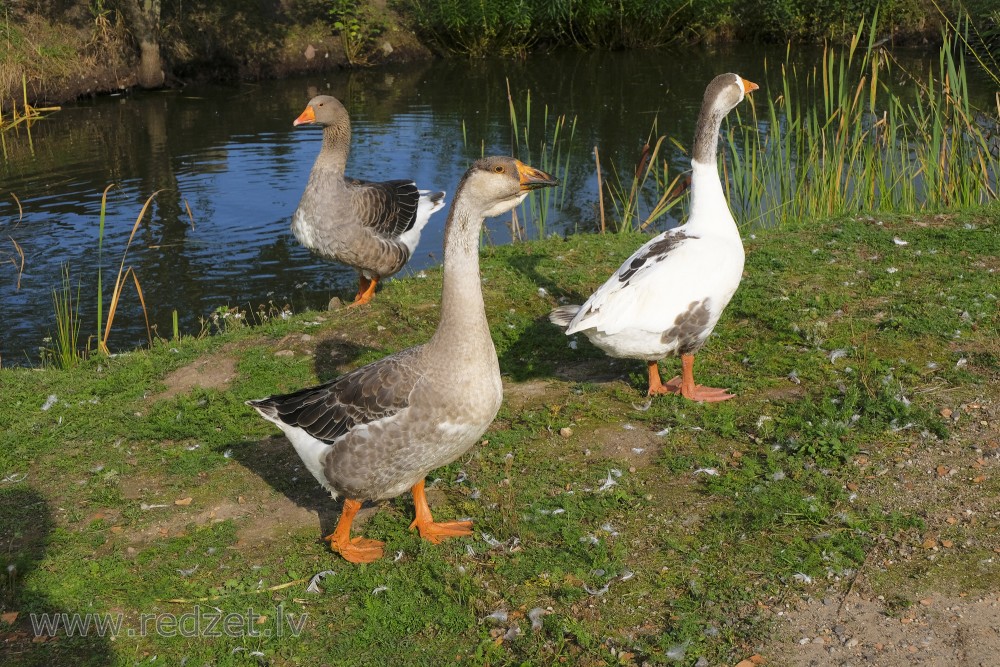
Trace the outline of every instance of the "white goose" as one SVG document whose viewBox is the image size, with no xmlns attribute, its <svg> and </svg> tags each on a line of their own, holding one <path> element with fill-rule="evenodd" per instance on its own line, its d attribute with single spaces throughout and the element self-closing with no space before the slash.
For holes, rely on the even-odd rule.
<svg viewBox="0 0 1000 667">
<path fill-rule="evenodd" d="M 368 182 L 344 177 L 350 148 L 351 128 L 348 112 L 336 98 L 326 95 L 313 97 L 293 125 L 314 124 L 323 127 L 323 143 L 310 174 L 308 182 L 292 220 L 292 232 L 303 245 L 320 256 L 353 266 L 359 273 L 359 289 L 352 306 L 369 303 L 379 280 L 397 273 L 408 260 L 418 245 L 421 232 L 432 214 L 444 206 L 444 192 L 420 191 L 412 180 L 395 180 L 383 182 Z"/>
<path fill-rule="evenodd" d="M 479 268 L 479 239 L 484 218 L 499 215 L 514 208 L 534 189 L 558 184 L 550 175 L 511 158 L 494 157 L 478 160 L 466 173 L 458 187 L 445 228 L 441 317 L 436 331 L 428 343 L 401 351 L 321 385 L 248 403 L 266 419 L 280 427 L 314 478 L 335 497 L 344 496 L 342 515 L 334 532 L 325 538 L 347 561 L 370 562 L 382 556 L 382 542 L 350 536 L 352 522 L 364 499 L 383 500 L 412 490 L 416 516 L 413 524 L 423 538 L 435 543 L 449 537 L 471 534 L 470 521 L 434 522 L 424 492 L 424 478 L 431 470 L 454 461 L 474 445 L 492 421 L 501 404 L 502 388 L 497 356 L 486 319 Z"/>
<path fill-rule="evenodd" d="M 740 235 L 724 194 L 717 166 L 717 143 L 723 117 L 759 86 L 732 73 L 719 75 L 707 86 L 697 122 L 692 161 L 691 210 L 687 223 L 662 233 L 639 248 L 582 306 L 570 305 L 555 309 L 549 317 L 553 323 L 566 327 L 566 334 L 584 333 L 592 343 L 613 357 L 647 360 L 649 395 L 673 393 L 695 401 L 721 401 L 734 397 L 725 390 L 695 384 L 693 373 L 693 355 L 703 346 L 740 283 L 745 255 Z M 681 355 L 682 375 L 662 384 L 657 362 L 669 355 Z"/>
</svg>

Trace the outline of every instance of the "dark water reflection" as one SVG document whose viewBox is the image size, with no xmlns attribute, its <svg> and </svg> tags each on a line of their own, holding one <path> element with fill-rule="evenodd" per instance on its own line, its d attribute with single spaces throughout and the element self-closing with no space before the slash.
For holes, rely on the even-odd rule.
<svg viewBox="0 0 1000 667">
<path fill-rule="evenodd" d="M 483 152 L 528 156 L 524 150 L 514 151 L 508 111 L 507 81 L 522 113 L 530 89 L 533 158 L 537 152 L 544 111 L 578 117 L 562 210 L 553 210 L 544 231 L 560 233 L 595 227 L 597 194 L 592 148 L 599 145 L 605 169 L 631 170 L 656 118 L 659 131 L 688 146 L 704 85 L 719 72 L 734 71 L 763 84 L 765 56 L 773 66 L 784 58 L 784 48 L 768 52 L 755 47 L 708 53 L 699 50 L 537 55 L 526 61 L 434 61 L 391 70 L 357 71 L 231 87 L 216 86 L 100 99 L 68 106 L 27 131 L 2 134 L 3 165 L 0 169 L 0 360 L 4 365 L 37 363 L 42 338 L 55 328 L 51 291 L 60 284 L 61 265 L 69 265 L 74 285 L 80 281 L 84 338 L 95 331 L 98 224 L 101 192 L 111 182 L 104 242 L 104 283 L 107 296 L 130 231 L 147 196 L 159 192 L 126 258 L 141 282 L 151 319 L 162 336 L 170 336 L 172 311 L 178 311 L 182 334 L 198 333 L 198 320 L 220 306 L 253 307 L 269 300 L 298 308 L 323 306 L 332 294 L 350 294 L 356 277 L 350 269 L 312 258 L 291 236 L 289 222 L 320 144 L 319 131 L 290 124 L 315 92 L 330 92 L 342 100 L 352 114 L 354 135 L 349 174 L 374 179 L 413 177 L 421 187 L 447 190 L 450 198 L 465 168 Z M 110 341 L 113 349 L 130 348 L 146 340 L 135 291 L 129 286 Z M 445 214 L 434 216 L 413 259 L 401 276 L 439 262 Z M 487 229 L 490 242 L 510 242 L 507 220 L 493 220 Z M 26 254 L 19 289 L 15 240 Z M 671 148 L 676 169 L 686 169 L 682 153 Z M 803 65 L 816 61 L 818 52 L 801 51 Z M 24 208 L 21 219 L 13 194 Z"/>
</svg>

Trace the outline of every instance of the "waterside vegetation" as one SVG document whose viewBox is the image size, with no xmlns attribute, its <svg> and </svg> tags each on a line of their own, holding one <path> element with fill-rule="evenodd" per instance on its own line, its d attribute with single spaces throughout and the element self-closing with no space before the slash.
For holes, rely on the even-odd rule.
<svg viewBox="0 0 1000 667">
<path fill-rule="evenodd" d="M 993 108 L 978 109 L 971 104 L 965 55 L 954 34 L 946 30 L 936 63 L 923 72 L 908 71 L 875 44 L 877 15 L 866 32 L 862 25 L 846 49 L 825 48 L 821 63 L 802 72 L 787 60 L 780 68 L 779 87 L 765 94 L 766 113 L 758 114 L 756 105 L 749 114 L 740 110 L 726 137 L 732 155 L 730 200 L 748 224 L 778 224 L 844 213 L 888 211 L 903 212 L 974 207 L 996 199 L 1000 164 L 997 135 L 1000 124 L 1000 99 Z M 907 81 L 906 85 L 888 86 L 888 79 Z"/>
<path fill-rule="evenodd" d="M 371 0 L 295 0 L 279 3 L 217 3 L 206 0 L 166 0 L 149 4 L 119 0 L 0 4 L 0 86 L 0 98 L 9 112 L 20 103 L 20 83 L 26 80 L 30 103 L 71 100 L 81 95 L 116 91 L 137 85 L 146 88 L 180 85 L 190 79 L 252 79 L 345 66 L 361 66 L 426 57 L 433 51 L 443 55 L 488 56 L 521 56 L 555 47 L 605 49 L 644 48 L 673 43 L 740 41 L 847 43 L 859 22 L 867 20 L 877 11 L 883 18 L 879 41 L 894 43 L 937 41 L 941 26 L 968 18 L 977 28 L 976 50 L 995 55 L 1000 44 L 1000 15 L 988 0 L 821 0 L 815 1 L 775 0 L 692 2 L 685 0 L 554 0 L 523 0 L 511 3 L 484 3 L 477 0 L 378 2 Z"/>
<path fill-rule="evenodd" d="M 762 89 L 752 94 L 756 103 L 738 109 L 723 124 L 724 159 L 721 161 L 728 200 L 737 220 L 745 229 L 787 225 L 824 216 L 865 212 L 895 213 L 973 208 L 997 200 L 1000 173 L 1000 99 L 990 108 L 976 108 L 970 98 L 968 65 L 962 43 L 968 43 L 968 26 L 964 34 L 946 30 L 937 57 L 924 71 L 910 71 L 877 45 L 878 14 L 859 26 L 846 47 L 825 47 L 821 61 L 805 70 L 794 63 L 794 45 L 788 45 L 784 62 L 768 63 Z M 675 221 L 683 221 L 689 180 L 688 138 L 660 134 L 655 120 L 634 165 L 601 164 L 598 147 L 592 147 L 601 184 L 599 218 L 605 227 L 616 231 L 648 230 L 667 214 Z M 560 138 L 558 121 L 553 135 L 540 141 L 545 160 L 552 150 L 559 166 L 571 152 L 579 163 L 589 147 L 573 143 L 573 132 Z M 531 116 L 530 96 L 520 117 L 512 101 L 509 110 L 513 129 L 522 126 L 526 138 Z M 513 132 L 515 152 L 531 148 L 527 142 L 518 143 L 521 129 Z M 535 219 L 544 223 L 546 207 L 535 207 Z M 544 224 L 537 226 L 538 235 L 544 235 Z M 546 201 L 554 206 L 564 199 Z"/>
</svg>

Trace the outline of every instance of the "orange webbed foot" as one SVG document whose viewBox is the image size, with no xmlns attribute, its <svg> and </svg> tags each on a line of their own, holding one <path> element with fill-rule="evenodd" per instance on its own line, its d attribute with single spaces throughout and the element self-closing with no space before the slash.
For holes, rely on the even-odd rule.
<svg viewBox="0 0 1000 667">
<path fill-rule="evenodd" d="M 444 540 L 453 537 L 467 536 L 472 535 L 472 521 L 460 521 L 438 522 L 431 521 L 425 522 L 421 522 L 415 520 L 410 524 L 410 529 L 417 528 L 422 538 L 434 544 L 439 544 Z"/>
<path fill-rule="evenodd" d="M 361 537 L 356 537 L 347 541 L 337 539 L 334 533 L 324 539 L 329 542 L 331 550 L 340 553 L 347 561 L 355 563 L 369 563 L 380 559 L 384 554 L 384 542 Z"/>
<path fill-rule="evenodd" d="M 667 385 L 660 384 L 655 386 L 650 386 L 647 392 L 647 396 L 652 396 L 670 394 L 675 394 L 678 392 L 672 389 Z"/>
<path fill-rule="evenodd" d="M 354 301 L 347 306 L 349 308 L 353 308 L 359 306 L 368 304 L 371 300 L 372 297 L 370 296 L 357 295 Z"/>
<path fill-rule="evenodd" d="M 657 393 L 671 393 L 698 402 L 721 402 L 735 397 L 735 394 L 730 394 L 727 389 L 721 388 L 710 387 L 702 385 L 694 385 L 692 389 L 687 389 L 683 384 L 681 376 L 676 376 L 663 386 L 663 391 Z"/>
</svg>

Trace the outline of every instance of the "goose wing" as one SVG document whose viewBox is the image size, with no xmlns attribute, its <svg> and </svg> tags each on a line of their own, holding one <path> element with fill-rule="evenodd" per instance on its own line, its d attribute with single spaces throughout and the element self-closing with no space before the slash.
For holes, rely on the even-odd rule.
<svg viewBox="0 0 1000 667">
<path fill-rule="evenodd" d="M 415 347 L 400 352 L 358 369 L 324 384 L 291 393 L 248 402 L 249 404 L 286 424 L 300 428 L 313 437 L 329 444 L 357 426 L 387 418 L 409 407 L 411 391 L 422 376 L 415 363 L 420 347 Z"/>
<path fill-rule="evenodd" d="M 420 193 L 415 183 L 409 180 L 395 180 L 383 182 L 370 182 L 348 179 L 346 180 L 351 196 L 351 203 L 362 225 L 381 235 L 394 238 L 399 236 L 412 228 L 416 222 Z"/>
<path fill-rule="evenodd" d="M 683 228 L 674 228 L 650 240 L 629 257 L 609 279 L 584 303 L 568 326 L 566 333 L 570 334 L 593 328 L 608 334 L 632 328 L 661 332 L 680 312 L 684 312 L 699 293 L 699 272 L 703 272 L 705 267 L 704 248 L 698 237 L 684 232 Z"/>
</svg>

